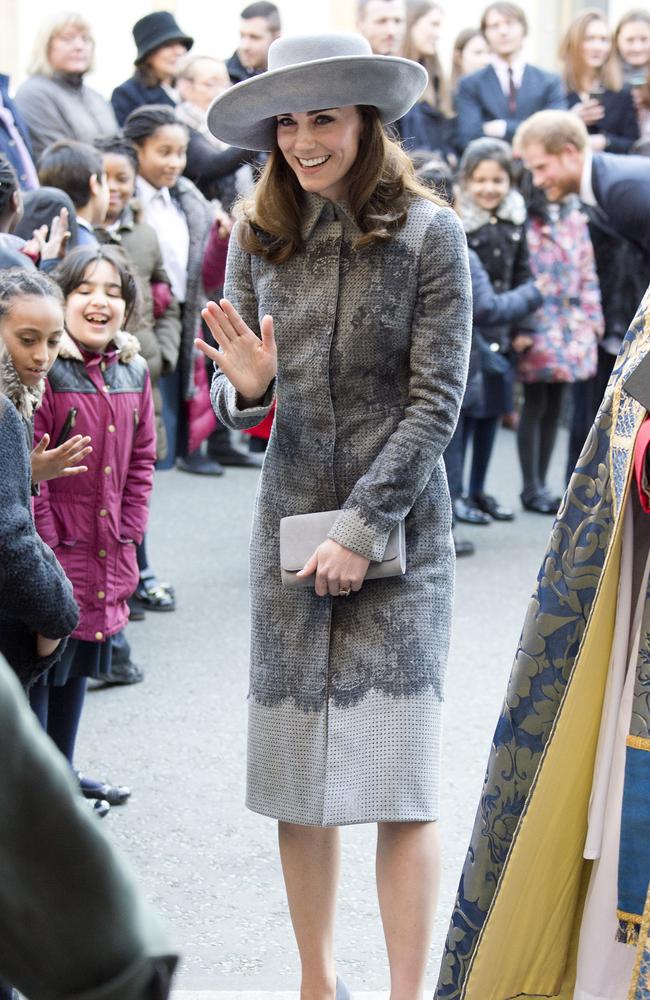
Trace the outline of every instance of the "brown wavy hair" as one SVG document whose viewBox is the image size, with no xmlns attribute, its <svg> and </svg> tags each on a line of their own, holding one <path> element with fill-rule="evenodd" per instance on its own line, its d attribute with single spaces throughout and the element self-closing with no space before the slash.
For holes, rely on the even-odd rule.
<svg viewBox="0 0 650 1000">
<path fill-rule="evenodd" d="M 602 11 L 596 8 L 588 8 L 580 13 L 570 24 L 560 44 L 559 55 L 564 67 L 564 79 L 569 91 L 579 92 L 584 89 L 584 82 L 587 68 L 582 49 L 588 27 L 598 20 L 608 26 Z M 622 74 L 613 38 L 610 52 L 600 71 L 600 81 L 607 90 L 620 91 L 622 87 Z"/>
<path fill-rule="evenodd" d="M 415 197 L 424 198 L 438 205 L 445 205 L 444 200 L 417 180 L 412 162 L 397 142 L 387 135 L 375 107 L 359 106 L 362 123 L 358 155 L 349 173 L 348 205 L 362 234 L 356 242 L 357 248 L 390 240 L 406 220 L 409 205 Z M 245 251 L 276 263 L 284 263 L 303 249 L 302 229 L 305 195 L 294 172 L 277 146 L 270 154 L 252 197 L 238 203 L 236 213 L 241 223 L 238 229 L 239 243 Z"/>
</svg>

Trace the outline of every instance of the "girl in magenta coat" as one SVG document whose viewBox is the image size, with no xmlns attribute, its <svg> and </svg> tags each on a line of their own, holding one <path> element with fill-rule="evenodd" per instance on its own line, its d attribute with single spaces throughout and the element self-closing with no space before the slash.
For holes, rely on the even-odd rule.
<svg viewBox="0 0 650 1000">
<path fill-rule="evenodd" d="M 136 301 L 136 285 L 119 250 L 109 246 L 79 248 L 67 256 L 55 274 L 64 294 L 66 329 L 58 358 L 50 372 L 42 404 L 35 418 L 35 438 L 48 434 L 51 442 L 59 444 L 75 433 L 90 436 L 93 451 L 86 459 L 88 470 L 83 476 L 44 483 L 35 502 L 35 523 L 42 538 L 52 547 L 70 579 L 81 614 L 80 622 L 60 663 L 32 691 L 31 704 L 47 732 L 71 763 L 88 677 L 100 677 L 109 670 L 111 636 L 124 627 L 128 618 L 128 600 L 139 580 L 135 549 L 146 529 L 156 450 L 153 404 L 147 365 L 138 352 L 138 341 L 121 330 Z M 128 790 L 82 777 L 82 789 L 87 796 L 116 804 L 128 797 Z"/>
</svg>

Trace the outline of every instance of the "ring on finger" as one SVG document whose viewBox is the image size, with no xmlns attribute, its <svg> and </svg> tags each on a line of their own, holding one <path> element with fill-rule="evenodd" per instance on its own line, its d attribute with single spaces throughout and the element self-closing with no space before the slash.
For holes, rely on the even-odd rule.
<svg viewBox="0 0 650 1000">
<path fill-rule="evenodd" d="M 337 596 L 340 597 L 349 597 L 351 593 L 351 588 L 343 588 L 341 589 L 340 589 Z"/>
</svg>

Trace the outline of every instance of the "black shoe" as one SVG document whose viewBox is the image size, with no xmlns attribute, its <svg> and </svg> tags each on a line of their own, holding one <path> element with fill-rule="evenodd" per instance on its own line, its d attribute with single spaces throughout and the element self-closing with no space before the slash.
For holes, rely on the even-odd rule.
<svg viewBox="0 0 650 1000">
<path fill-rule="evenodd" d="M 458 521 L 470 524 L 479 525 L 487 525 L 491 523 L 490 517 L 475 506 L 468 500 L 464 498 L 456 498 L 453 502 L 453 510 L 454 518 Z"/>
<path fill-rule="evenodd" d="M 487 514 L 495 520 L 502 521 L 510 521 L 514 519 L 514 512 L 510 509 L 503 506 L 491 495 L 480 493 L 471 498 L 471 502 L 473 502 L 479 510 Z"/>
<path fill-rule="evenodd" d="M 200 454 L 195 452 L 190 456 L 176 459 L 176 467 L 181 471 L 199 475 L 222 476 L 225 470 L 219 463 Z"/>
<path fill-rule="evenodd" d="M 522 505 L 525 510 L 548 515 L 549 514 L 556 515 L 560 502 L 559 498 L 541 492 L 527 499 L 522 498 Z"/>
<path fill-rule="evenodd" d="M 146 616 L 144 609 L 140 606 L 133 596 L 128 599 L 129 613 L 129 621 L 141 621 L 145 620 Z"/>
<path fill-rule="evenodd" d="M 457 539 L 454 534 L 453 539 L 456 558 L 473 555 L 475 551 L 475 546 L 469 540 Z"/>
<path fill-rule="evenodd" d="M 262 458 L 257 455 L 241 451 L 231 446 L 230 448 L 213 454 L 208 449 L 208 458 L 224 467 L 236 467 L 261 468 L 262 462 Z"/>
<path fill-rule="evenodd" d="M 153 577 L 148 577 L 144 579 L 141 578 L 136 590 L 129 603 L 146 611 L 175 611 L 176 603 L 174 595 Z"/>
<path fill-rule="evenodd" d="M 141 668 L 134 663 L 130 659 L 123 663 L 119 662 L 113 662 L 109 672 L 100 676 L 98 679 L 104 686 L 125 685 L 129 685 L 138 683 L 144 680 L 144 673 Z"/>
<path fill-rule="evenodd" d="M 78 773 L 78 779 L 83 796 L 88 799 L 108 802 L 109 806 L 123 805 L 131 795 L 131 790 L 126 786 L 116 786 L 109 783 L 98 783 L 86 778 L 82 775 Z"/>
</svg>

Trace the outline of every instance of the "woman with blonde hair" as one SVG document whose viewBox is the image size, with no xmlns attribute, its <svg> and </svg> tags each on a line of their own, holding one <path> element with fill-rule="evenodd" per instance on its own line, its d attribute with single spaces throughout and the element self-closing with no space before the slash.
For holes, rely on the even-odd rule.
<svg viewBox="0 0 650 1000">
<path fill-rule="evenodd" d="M 28 128 L 35 160 L 49 144 L 60 139 L 72 139 L 91 144 L 97 139 L 114 134 L 117 130 L 117 124 L 110 104 L 96 91 L 85 85 L 84 77 L 92 68 L 95 44 L 90 24 L 83 15 L 72 12 L 63 12 L 44 22 L 36 37 L 29 69 L 29 77 L 18 89 L 15 102 Z"/>
<path fill-rule="evenodd" d="M 443 13 L 441 6 L 433 0 L 420 0 L 408 6 L 404 39 L 401 55 L 421 64 L 428 73 L 428 84 L 422 98 L 396 125 L 399 134 L 408 149 L 420 149 L 434 152 L 445 159 L 453 152 L 453 120 L 451 116 L 451 102 L 449 88 L 438 53 L 438 43 L 440 35 Z"/>
<path fill-rule="evenodd" d="M 415 178 L 412 163 L 383 127 L 403 116 L 428 84 L 424 68 L 404 58 L 374 55 L 360 34 L 281 37 L 269 49 L 269 69 L 218 96 L 207 116 L 212 132 L 227 143 L 270 153 L 260 181 L 231 236 L 225 298 L 202 313 L 221 350 L 195 342 L 216 364 L 211 398 L 220 422 L 237 429 L 253 427 L 279 402 L 257 493 L 250 550 L 251 624 L 247 806 L 278 821 L 283 874 L 301 962 L 303 1000 L 341 1000 L 348 992 L 335 973 L 334 923 L 340 862 L 339 825 L 377 823 L 377 882 L 394 998 L 418 998 L 423 990 L 439 881 L 438 837 L 441 713 L 452 609 L 454 564 L 450 501 L 442 455 L 456 425 L 466 377 L 471 333 L 471 291 L 465 237 L 455 213 Z"/>
<path fill-rule="evenodd" d="M 589 7 L 574 18 L 561 41 L 559 53 L 564 68 L 563 75 L 568 94 L 569 108 L 582 119 L 588 130 L 591 148 L 596 151 L 606 150 L 615 153 L 627 153 L 640 135 L 634 104 L 629 88 L 624 85 L 620 65 L 613 46 L 611 33 L 601 11 Z"/>
</svg>

